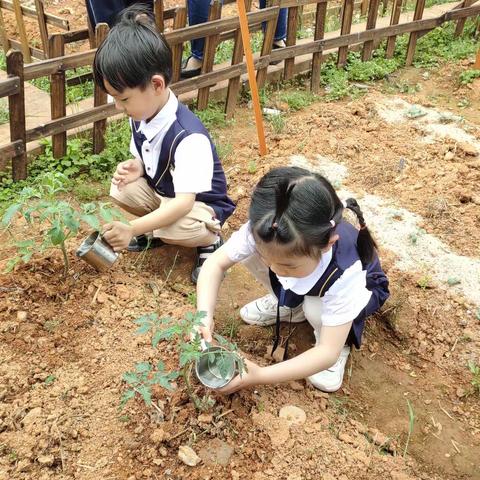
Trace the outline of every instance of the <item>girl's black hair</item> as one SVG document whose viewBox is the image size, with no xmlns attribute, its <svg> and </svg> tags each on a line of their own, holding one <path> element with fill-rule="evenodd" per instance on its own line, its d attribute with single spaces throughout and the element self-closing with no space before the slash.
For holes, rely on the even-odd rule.
<svg viewBox="0 0 480 480">
<path fill-rule="evenodd" d="M 172 75 L 172 56 L 171 49 L 161 33 L 157 31 L 151 10 L 140 4 L 135 4 L 120 12 L 116 25 L 110 31 L 104 41 L 97 50 L 93 65 L 93 70 L 95 81 L 99 86 L 105 90 L 105 79 L 116 90 L 121 93 L 127 88 L 138 88 L 145 89 L 153 75 L 159 74 L 164 77 L 167 86 L 170 82 Z"/>
<path fill-rule="evenodd" d="M 255 237 L 266 243 L 274 241 L 283 245 L 292 244 L 292 253 L 299 255 L 317 256 L 327 245 L 336 227 L 341 221 L 344 208 L 334 189 L 327 179 L 320 175 L 298 167 L 280 167 L 272 170 L 263 177 L 255 188 L 250 205 L 249 215 L 252 231 Z M 360 208 L 355 199 L 348 199 L 346 206 L 356 214 L 360 225 L 357 246 L 361 261 L 365 265 L 372 261 L 375 254 L 376 244 L 367 228 Z"/>
</svg>

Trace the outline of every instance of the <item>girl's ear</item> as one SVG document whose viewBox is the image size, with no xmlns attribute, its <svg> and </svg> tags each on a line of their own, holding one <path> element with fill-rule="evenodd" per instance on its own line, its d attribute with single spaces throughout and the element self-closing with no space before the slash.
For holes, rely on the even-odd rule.
<svg viewBox="0 0 480 480">
<path fill-rule="evenodd" d="M 328 251 L 334 244 L 340 238 L 338 234 L 335 234 L 331 236 L 327 245 L 324 250 L 324 251 Z"/>
<path fill-rule="evenodd" d="M 156 74 L 152 76 L 151 81 L 152 86 L 154 90 L 157 95 L 161 94 L 165 91 L 166 87 L 166 83 L 164 78 L 162 75 Z"/>
</svg>

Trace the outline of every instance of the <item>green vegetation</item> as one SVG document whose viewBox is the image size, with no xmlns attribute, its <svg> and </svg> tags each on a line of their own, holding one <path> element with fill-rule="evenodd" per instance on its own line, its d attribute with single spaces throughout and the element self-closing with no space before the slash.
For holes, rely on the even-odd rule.
<svg viewBox="0 0 480 480">
<path fill-rule="evenodd" d="M 9 112 L 7 104 L 7 102 L 4 98 L 0 98 L 0 125 L 4 124 L 9 122 Z"/>
<path fill-rule="evenodd" d="M 403 456 L 406 456 L 407 453 L 410 440 L 412 434 L 414 429 L 415 418 L 415 414 L 412 406 L 409 400 L 407 398 L 406 402 L 407 402 L 409 421 L 409 429 L 406 443 L 404 449 Z"/>
<path fill-rule="evenodd" d="M 480 395 L 480 366 L 478 365 L 477 365 L 473 360 L 468 362 L 468 368 L 469 370 L 472 375 L 471 384 L 473 388 L 473 393 L 478 393 L 476 394 Z"/>
<path fill-rule="evenodd" d="M 123 407 L 128 401 L 138 395 L 150 406 L 156 405 L 152 401 L 152 387 L 156 385 L 169 390 L 173 389 L 172 381 L 180 377 L 184 380 L 189 396 L 198 410 L 204 410 L 212 406 L 213 402 L 209 395 L 200 398 L 193 389 L 191 382 L 191 375 L 194 364 L 204 355 L 213 355 L 202 352 L 200 335 L 198 329 L 202 324 L 202 320 L 205 316 L 205 312 L 188 312 L 183 319 L 176 320 L 169 317 L 159 318 L 157 314 L 153 313 L 142 316 L 134 321 L 138 325 L 137 334 L 150 334 L 152 347 L 156 349 L 161 341 L 165 340 L 171 342 L 176 348 L 179 359 L 179 370 L 166 372 L 164 363 L 160 361 L 154 366 L 147 362 L 141 362 L 136 364 L 134 371 L 125 373 L 122 378 L 127 383 L 127 388 L 122 397 L 120 405 Z M 237 370 L 241 373 L 246 369 L 243 360 L 237 352 L 236 346 L 219 335 L 214 335 L 219 345 L 226 349 L 218 364 L 220 373 L 223 377 L 233 361 Z"/>
<path fill-rule="evenodd" d="M 480 78 L 480 70 L 474 70 L 476 69 L 471 70 L 466 70 L 460 73 L 459 80 L 462 85 L 466 85 L 472 83 L 474 79 L 479 78 Z"/>
<path fill-rule="evenodd" d="M 29 263 L 35 253 L 40 253 L 52 248 L 58 248 L 62 251 L 64 263 L 64 275 L 68 275 L 69 261 L 66 246 L 66 241 L 78 234 L 82 223 L 86 224 L 96 230 L 100 230 L 100 218 L 107 222 L 123 217 L 118 210 L 111 208 L 109 204 L 103 203 L 98 204 L 92 203 L 81 204 L 78 210 L 67 200 L 63 200 L 58 197 L 65 192 L 64 184 L 67 178 L 61 172 L 45 173 L 39 180 L 35 186 L 24 188 L 20 194 L 16 203 L 12 203 L 6 210 L 2 218 L 1 225 L 11 236 L 13 245 L 16 249 L 16 255 L 10 259 L 7 265 L 7 271 L 11 271 L 18 263 Z M 25 238 L 16 238 L 12 222 L 15 217 L 21 217 L 29 226 L 38 225 L 42 228 L 38 236 Z"/>
</svg>

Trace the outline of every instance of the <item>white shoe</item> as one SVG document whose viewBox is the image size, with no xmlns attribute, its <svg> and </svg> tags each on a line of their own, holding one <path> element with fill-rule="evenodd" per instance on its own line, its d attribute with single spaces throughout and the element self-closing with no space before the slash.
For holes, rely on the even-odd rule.
<svg viewBox="0 0 480 480">
<path fill-rule="evenodd" d="M 273 295 L 269 294 L 248 304 L 241 308 L 240 315 L 246 324 L 265 326 L 273 325 L 276 323 L 277 311 L 277 307 L 278 299 Z M 292 315 L 291 323 L 299 323 L 305 321 L 305 316 L 303 310 L 303 305 L 299 305 L 298 307 L 292 308 L 281 306 L 279 310 L 280 316 L 280 320 L 286 322 L 290 322 L 290 315 Z"/>
<path fill-rule="evenodd" d="M 345 368 L 350 351 L 350 346 L 344 346 L 336 363 L 328 369 L 308 377 L 308 379 L 313 386 L 318 389 L 325 392 L 335 392 L 341 387 L 343 380 Z"/>
</svg>

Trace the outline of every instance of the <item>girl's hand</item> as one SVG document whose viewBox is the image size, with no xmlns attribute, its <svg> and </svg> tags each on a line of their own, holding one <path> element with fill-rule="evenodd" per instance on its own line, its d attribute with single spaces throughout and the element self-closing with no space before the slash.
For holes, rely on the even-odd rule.
<svg viewBox="0 0 480 480">
<path fill-rule="evenodd" d="M 235 392 L 241 389 L 251 387 L 262 383 L 261 378 L 261 373 L 263 368 L 249 360 L 244 357 L 244 360 L 247 371 L 244 371 L 241 376 L 237 375 L 229 384 L 222 388 L 217 391 L 221 393 L 227 395 Z"/>
<path fill-rule="evenodd" d="M 143 166 L 139 161 L 135 159 L 131 159 L 126 161 L 120 162 L 117 167 L 112 179 L 112 183 L 117 186 L 118 190 L 120 190 L 128 184 L 133 182 L 142 176 L 144 171 Z"/>
<path fill-rule="evenodd" d="M 132 225 L 123 223 L 118 221 L 115 221 L 105 225 L 103 231 L 102 235 L 105 239 L 110 245 L 114 251 L 120 251 L 126 248 L 129 244 L 131 240 L 134 235 Z"/>
</svg>

